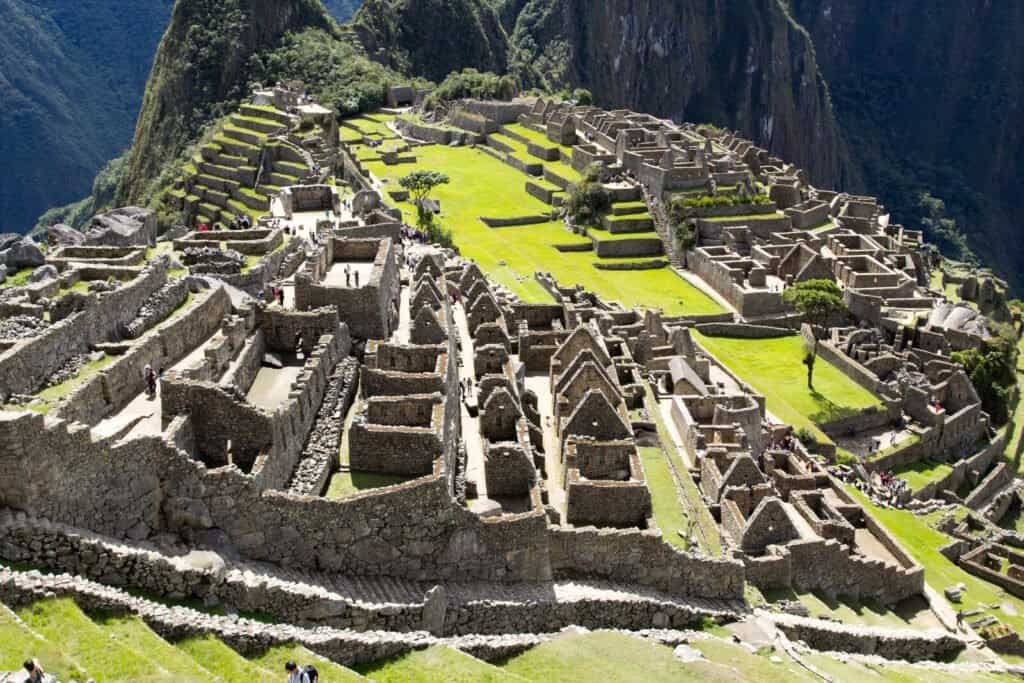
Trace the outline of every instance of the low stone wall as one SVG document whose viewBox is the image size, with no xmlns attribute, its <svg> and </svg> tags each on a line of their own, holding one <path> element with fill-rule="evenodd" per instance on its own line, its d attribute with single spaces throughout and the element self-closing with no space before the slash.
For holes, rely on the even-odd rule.
<svg viewBox="0 0 1024 683">
<path fill-rule="evenodd" d="M 610 240 L 594 240 L 594 250 L 598 257 L 605 258 L 659 255 L 663 253 L 663 245 L 659 237 L 641 238 Z"/>
<path fill-rule="evenodd" d="M 544 214 L 529 215 L 505 218 L 480 217 L 481 222 L 491 228 L 510 227 L 545 223 L 552 220 L 552 216 Z"/>
<path fill-rule="evenodd" d="M 910 661 L 946 659 L 966 648 L 966 642 L 962 638 L 939 629 L 923 631 L 842 625 L 822 620 L 805 618 L 789 615 L 773 614 L 770 618 L 775 624 L 791 641 L 802 641 L 812 648 L 819 650 L 874 655 L 888 659 Z"/>
<path fill-rule="evenodd" d="M 795 330 L 777 327 L 736 323 L 706 323 L 696 325 L 697 330 L 703 335 L 715 337 L 730 337 L 750 339 L 760 339 L 775 338 L 796 335 Z"/>
<path fill-rule="evenodd" d="M 740 599 L 743 594 L 744 572 L 742 563 L 732 560 L 703 558 L 677 551 L 666 543 L 657 531 L 646 531 L 587 528 L 569 530 L 550 526 L 547 533 L 550 550 L 552 571 L 556 578 L 599 577 L 614 581 L 625 581 L 647 586 L 675 595 L 687 595 L 715 599 Z"/>
</svg>

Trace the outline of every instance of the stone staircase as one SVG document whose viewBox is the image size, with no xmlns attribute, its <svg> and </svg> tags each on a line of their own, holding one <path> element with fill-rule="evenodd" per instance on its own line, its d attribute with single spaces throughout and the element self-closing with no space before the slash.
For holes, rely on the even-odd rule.
<svg viewBox="0 0 1024 683">
<path fill-rule="evenodd" d="M 669 257 L 670 264 L 674 268 L 682 268 L 682 259 L 672 246 L 674 242 L 671 230 L 671 225 L 664 204 L 646 188 L 642 188 L 644 199 L 654 223 L 654 228 L 662 242 L 665 254 Z"/>
</svg>

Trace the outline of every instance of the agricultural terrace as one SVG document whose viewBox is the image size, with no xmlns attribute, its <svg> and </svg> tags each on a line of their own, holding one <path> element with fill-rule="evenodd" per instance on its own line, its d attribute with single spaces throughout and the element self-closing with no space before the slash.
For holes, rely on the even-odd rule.
<svg viewBox="0 0 1024 683">
<path fill-rule="evenodd" d="M 870 392 L 854 382 L 829 362 L 819 356 L 814 369 L 814 390 L 807 387 L 802 338 L 797 335 L 771 339 L 747 339 L 703 336 L 698 333 L 697 338 L 701 345 L 723 362 L 737 375 L 765 396 L 768 410 L 780 420 L 791 424 L 797 429 L 804 428 L 810 431 L 820 443 L 832 442 L 817 426 L 848 416 L 880 403 Z"/>
<path fill-rule="evenodd" d="M 463 255 L 474 260 L 493 278 L 528 302 L 550 302 L 550 296 L 533 278 L 535 271 L 548 271 L 564 286 L 581 285 L 607 300 L 617 300 L 627 307 L 642 306 L 662 309 L 667 315 L 720 313 L 724 310 L 712 299 L 666 267 L 647 270 L 600 270 L 594 264 L 644 262 L 650 258 L 599 259 L 592 251 L 560 252 L 555 245 L 587 245 L 591 240 L 567 230 L 561 222 L 553 221 L 517 227 L 489 228 L 479 218 L 504 218 L 550 214 L 553 208 L 525 192 L 528 177 L 485 152 L 473 148 L 429 145 L 414 148 L 417 164 L 388 165 L 376 160 L 364 160 L 364 166 L 382 185 L 382 190 L 399 189 L 398 179 L 418 168 L 442 171 L 451 178 L 451 183 L 436 189 L 432 196 L 441 202 L 441 222 L 452 229 L 455 242 Z M 397 202 L 410 225 L 415 223 L 415 207 L 409 202 Z"/>
</svg>

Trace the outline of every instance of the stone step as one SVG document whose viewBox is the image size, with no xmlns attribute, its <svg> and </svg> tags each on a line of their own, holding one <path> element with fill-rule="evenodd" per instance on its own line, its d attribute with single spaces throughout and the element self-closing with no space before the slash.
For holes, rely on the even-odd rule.
<svg viewBox="0 0 1024 683">
<path fill-rule="evenodd" d="M 238 111 L 244 116 L 265 119 L 275 122 L 279 125 L 290 125 L 292 117 L 285 112 L 269 107 L 260 106 L 251 104 L 242 104 Z"/>
<path fill-rule="evenodd" d="M 235 114 L 230 117 L 231 122 L 234 126 L 266 135 L 282 132 L 283 125 L 278 122 L 273 120 L 256 117 L 245 116 L 239 114 Z"/>
</svg>

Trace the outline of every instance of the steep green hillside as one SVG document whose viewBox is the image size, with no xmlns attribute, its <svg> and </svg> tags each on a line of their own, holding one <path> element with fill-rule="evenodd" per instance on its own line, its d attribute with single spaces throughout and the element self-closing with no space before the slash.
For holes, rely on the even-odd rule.
<svg viewBox="0 0 1024 683">
<path fill-rule="evenodd" d="M 856 188 L 872 188 L 902 220 L 914 223 L 921 212 L 915 198 L 926 189 L 945 200 L 979 256 L 1020 287 L 1024 285 L 1024 242 L 1015 238 L 1024 197 L 1016 188 L 1024 168 L 1024 136 L 1019 123 L 1024 115 L 1024 4 L 1011 2 L 901 0 L 885 3 L 790 0 L 795 17 L 812 33 L 820 63 L 831 88 L 835 108 L 865 182 Z"/>
<path fill-rule="evenodd" d="M 187 142 L 195 138 L 206 123 L 233 110 L 246 93 L 248 60 L 258 51 L 275 47 L 286 32 L 312 27 L 334 32 L 337 28 L 318 0 L 177 0 L 169 26 L 160 44 L 146 89 L 126 170 L 119 194 L 121 200 L 130 201 L 144 195 L 148 185 L 168 159 L 177 158 Z"/>
<path fill-rule="evenodd" d="M 0 134 L 0 232 L 27 230 L 43 210 L 52 205 L 67 203 L 88 193 L 98 169 L 128 146 L 153 52 L 170 13 L 173 0 L 77 0 L 0 0 Z"/>
</svg>

